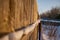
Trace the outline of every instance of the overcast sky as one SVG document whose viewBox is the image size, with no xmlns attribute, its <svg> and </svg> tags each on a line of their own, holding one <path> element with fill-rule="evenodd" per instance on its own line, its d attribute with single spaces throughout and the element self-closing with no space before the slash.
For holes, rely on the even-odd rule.
<svg viewBox="0 0 60 40">
<path fill-rule="evenodd" d="M 45 12 L 45 11 L 49 10 L 54 7 L 59 6 L 60 6 L 60 0 L 39 0 L 37 1 L 38 5 L 38 12 L 41 13 Z"/>
</svg>

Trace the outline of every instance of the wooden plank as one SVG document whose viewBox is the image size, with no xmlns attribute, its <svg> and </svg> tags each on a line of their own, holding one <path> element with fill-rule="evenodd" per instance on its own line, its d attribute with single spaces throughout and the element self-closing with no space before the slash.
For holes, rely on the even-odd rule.
<svg viewBox="0 0 60 40">
<path fill-rule="evenodd" d="M 22 38 L 23 34 L 23 30 L 19 30 L 21 31 L 14 32 L 9 34 L 9 40 L 20 40 Z"/>
<path fill-rule="evenodd" d="M 1 38 L 0 39 L 1 40 L 9 40 L 9 38 L 7 34 L 6 36 L 5 36 Z"/>
<path fill-rule="evenodd" d="M 21 39 L 22 40 L 37 40 L 38 39 L 37 36 L 38 32 L 37 34 L 37 28 L 36 28 L 30 32 L 29 33 L 24 35 Z"/>
<path fill-rule="evenodd" d="M 6 32 L 10 32 L 8 21 L 8 17 L 10 9 L 9 11 L 9 0 L 0 0 L 0 33 Z"/>
<path fill-rule="evenodd" d="M 14 0 L 15 1 L 15 5 L 14 8 L 15 8 L 15 26 L 14 27 L 15 29 L 22 28 L 22 27 L 25 27 L 30 24 L 33 23 L 37 20 L 37 8 L 35 6 L 37 6 L 37 5 L 35 5 L 36 4 L 36 1 L 33 0 Z M 33 6 L 34 5 L 34 6 Z"/>
<path fill-rule="evenodd" d="M 37 19 L 38 18 L 37 13 L 37 7 L 36 0 L 0 0 L 0 20 L 1 18 L 0 23 L 0 33 L 6 33 L 13 32 L 17 29 L 24 27 L 28 27 L 26 26 L 28 25 L 35 22 Z"/>
<path fill-rule="evenodd" d="M 37 5 L 36 1 L 38 0 L 34 0 L 33 12 L 34 16 L 33 19 L 34 17 L 34 23 L 38 18 L 38 13 L 37 9 Z"/>
</svg>

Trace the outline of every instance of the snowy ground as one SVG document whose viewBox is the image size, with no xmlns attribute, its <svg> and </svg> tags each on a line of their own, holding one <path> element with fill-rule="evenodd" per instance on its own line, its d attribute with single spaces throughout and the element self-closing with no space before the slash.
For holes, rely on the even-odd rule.
<svg viewBox="0 0 60 40">
<path fill-rule="evenodd" d="M 42 24 L 41 36 L 41 40 L 60 40 L 60 26 L 58 26 L 46 25 Z M 56 22 L 58 22 L 57 20 Z M 54 22 L 55 22 L 55 21 L 54 20 Z"/>
</svg>

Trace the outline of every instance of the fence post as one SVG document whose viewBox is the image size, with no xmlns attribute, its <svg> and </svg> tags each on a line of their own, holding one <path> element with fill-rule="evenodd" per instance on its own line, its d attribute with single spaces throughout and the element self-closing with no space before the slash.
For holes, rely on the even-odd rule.
<svg viewBox="0 0 60 40">
<path fill-rule="evenodd" d="M 39 40 L 42 40 L 40 39 L 41 37 L 41 21 L 39 24 Z"/>
</svg>

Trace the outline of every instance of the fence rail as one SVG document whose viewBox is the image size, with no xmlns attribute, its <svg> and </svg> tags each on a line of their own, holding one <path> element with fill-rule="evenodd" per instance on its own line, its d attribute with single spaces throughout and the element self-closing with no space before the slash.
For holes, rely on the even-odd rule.
<svg viewBox="0 0 60 40">
<path fill-rule="evenodd" d="M 36 29 L 37 25 L 40 23 L 40 20 L 37 20 L 35 23 L 25 28 L 22 29 L 16 32 L 10 33 L 6 35 L 1 38 L 0 38 L 0 40 L 21 40 L 21 38 L 22 38 L 22 40 L 26 40 L 22 38 L 23 35 L 28 35 L 28 38 L 31 32 L 36 32 L 36 30 L 35 31 L 32 30 Z M 32 38 L 32 35 L 31 35 Z M 30 38 L 28 39 L 29 40 Z M 29 35 L 28 35 L 29 34 Z M 33 35 L 34 35 L 34 34 Z"/>
</svg>

